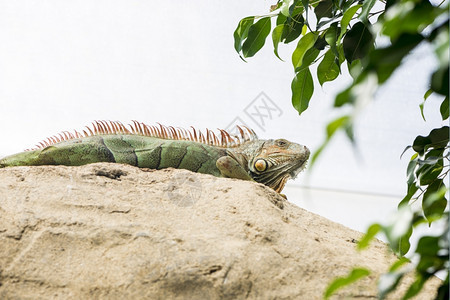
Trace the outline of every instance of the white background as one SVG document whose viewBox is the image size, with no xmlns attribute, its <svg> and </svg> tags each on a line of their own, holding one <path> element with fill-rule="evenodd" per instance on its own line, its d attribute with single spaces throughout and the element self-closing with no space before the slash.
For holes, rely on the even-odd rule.
<svg viewBox="0 0 450 300">
<path fill-rule="evenodd" d="M 284 138 L 306 145 L 314 152 L 324 139 L 325 124 L 342 113 L 332 110 L 333 97 L 351 81 L 347 75 L 321 88 L 317 81 L 309 109 L 301 116 L 292 108 L 290 84 L 294 74 L 289 58 L 295 45 L 280 45 L 280 54 L 286 62 L 279 61 L 274 55 L 270 35 L 263 49 L 246 63 L 239 58 L 233 47 L 233 33 L 240 19 L 246 16 L 266 14 L 272 2 L 264 1 L 132 1 L 0 1 L 0 157 L 32 147 L 41 140 L 64 130 L 81 129 L 93 120 L 120 120 L 126 123 L 133 119 L 153 124 L 157 122 L 168 125 L 216 129 L 226 127 L 237 117 L 255 129 L 261 138 Z M 401 152 L 418 134 L 427 135 L 431 129 L 441 125 L 437 99 L 430 98 L 425 107 L 426 123 L 421 119 L 419 106 L 428 87 L 428 77 L 436 64 L 427 47 L 423 47 L 407 59 L 407 64 L 394 74 L 393 78 L 375 94 L 375 100 L 363 112 L 356 125 L 357 145 L 355 149 L 343 136 L 337 136 L 323 154 L 312 171 L 304 173 L 286 189 L 287 198 L 297 204 L 355 229 L 362 230 L 372 221 L 382 221 L 396 206 L 406 189 L 405 172 L 410 153 L 400 159 Z M 282 111 L 282 116 L 273 115 L 262 129 L 243 111 L 263 91 Z"/>
</svg>

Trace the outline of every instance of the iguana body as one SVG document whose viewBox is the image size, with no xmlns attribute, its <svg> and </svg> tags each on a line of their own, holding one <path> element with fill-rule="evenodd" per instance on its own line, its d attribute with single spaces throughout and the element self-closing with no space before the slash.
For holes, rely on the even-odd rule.
<svg viewBox="0 0 450 300">
<path fill-rule="evenodd" d="M 220 139 L 208 129 L 206 136 L 194 129 L 190 131 L 162 126 L 149 126 L 142 123 L 134 122 L 134 126 L 130 126 L 131 131 L 118 122 L 100 121 L 93 123 L 93 131 L 89 128 L 81 134 L 75 131 L 75 134 L 65 133 L 53 137 L 41 143 L 34 149 L 0 159 L 0 168 L 12 166 L 59 165 L 75 166 L 98 162 L 112 162 L 128 164 L 142 168 L 160 169 L 172 167 L 217 176 L 253 180 L 265 184 L 280 193 L 289 178 L 294 178 L 304 167 L 309 156 L 309 150 L 304 146 L 283 140 L 260 140 L 249 128 L 245 131 L 238 127 L 240 131 L 240 137 L 230 135 L 222 129 Z"/>
</svg>

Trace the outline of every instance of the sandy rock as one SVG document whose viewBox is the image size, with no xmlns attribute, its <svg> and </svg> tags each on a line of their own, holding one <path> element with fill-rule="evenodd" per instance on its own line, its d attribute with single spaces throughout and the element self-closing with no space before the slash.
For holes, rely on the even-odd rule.
<svg viewBox="0 0 450 300">
<path fill-rule="evenodd" d="M 344 275 L 355 265 L 371 268 L 372 274 L 352 287 L 339 291 L 335 299 L 350 298 L 376 298 L 376 279 L 395 258 L 382 242 L 375 241 L 368 250 L 359 253 L 355 249 L 355 242 L 362 234 L 306 211 L 288 202 L 271 190 L 259 184 L 170 169 L 158 171 L 139 169 L 124 165 L 100 163 L 79 167 L 50 166 L 36 167 L 19 167 L 0 169 L 0 299 L 26 299 L 47 298 L 70 299 L 93 298 L 110 299 L 137 298 L 164 299 L 321 299 L 325 288 L 334 277 Z M 424 293 L 417 299 L 431 299 L 439 283 L 437 279 L 426 286 Z M 401 291 L 390 298 L 399 298 Z"/>
</svg>

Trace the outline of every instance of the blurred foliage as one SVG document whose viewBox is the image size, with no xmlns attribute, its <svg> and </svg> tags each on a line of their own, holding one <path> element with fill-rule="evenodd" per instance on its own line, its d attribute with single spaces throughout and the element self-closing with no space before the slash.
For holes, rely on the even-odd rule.
<svg viewBox="0 0 450 300">
<path fill-rule="evenodd" d="M 430 77 L 429 90 L 424 93 L 424 101 L 419 107 L 424 119 L 423 108 L 431 94 L 441 98 L 440 112 L 443 121 L 449 119 L 449 1 L 445 0 L 440 3 L 421 0 L 280 0 L 270 7 L 270 13 L 264 16 L 252 16 L 242 19 L 234 33 L 235 49 L 243 60 L 253 56 L 263 47 L 271 31 L 275 57 L 281 59 L 278 46 L 297 41 L 291 60 L 295 74 L 291 84 L 293 105 L 300 115 L 307 109 L 314 92 L 314 75 L 321 86 L 334 80 L 342 74 L 342 69 L 345 64 L 353 79 L 352 83 L 335 97 L 335 108 L 347 106 L 351 112 L 332 121 L 326 126 L 326 139 L 310 160 L 312 165 L 336 132 L 343 131 L 353 143 L 353 122 L 361 108 L 370 101 L 377 88 L 388 80 L 410 52 L 424 44 L 431 46 L 438 65 Z M 357 247 L 364 249 L 377 234 L 384 233 L 392 250 L 398 255 L 399 259 L 379 280 L 379 296 L 382 300 L 387 294 L 395 289 L 404 275 L 413 271 L 415 278 L 402 299 L 409 299 L 420 291 L 427 280 L 441 270 L 446 277 L 438 291 L 436 299 L 449 299 L 448 205 L 446 179 L 449 172 L 449 126 L 433 129 L 427 136 L 418 136 L 404 151 L 414 151 L 407 168 L 407 194 L 400 202 L 397 214 L 388 224 L 372 224 Z M 404 256 L 410 249 L 410 237 L 417 226 L 429 226 L 438 220 L 444 224 L 445 232 L 438 236 L 422 236 L 412 256 L 416 258 L 412 262 Z M 332 282 L 325 293 L 325 297 L 329 297 L 337 290 L 368 274 L 368 270 L 355 267 L 347 277 L 341 277 Z M 376 39 L 382 37 L 390 41 L 387 45 L 377 46 Z M 310 67 L 318 63 L 316 74 L 312 74 Z M 412 204 L 421 201 L 421 207 L 416 210 Z"/>
</svg>

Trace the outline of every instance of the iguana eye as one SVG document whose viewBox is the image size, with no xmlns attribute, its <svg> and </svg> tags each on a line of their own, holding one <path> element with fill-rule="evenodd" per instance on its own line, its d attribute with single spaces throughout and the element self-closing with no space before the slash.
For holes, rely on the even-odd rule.
<svg viewBox="0 0 450 300">
<path fill-rule="evenodd" d="M 275 141 L 276 145 L 280 147 L 285 147 L 287 145 L 287 141 L 283 139 L 279 139 Z"/>
<path fill-rule="evenodd" d="M 263 159 L 257 159 L 254 164 L 254 166 L 257 171 L 262 172 L 266 170 L 267 168 L 267 162 Z"/>
</svg>

